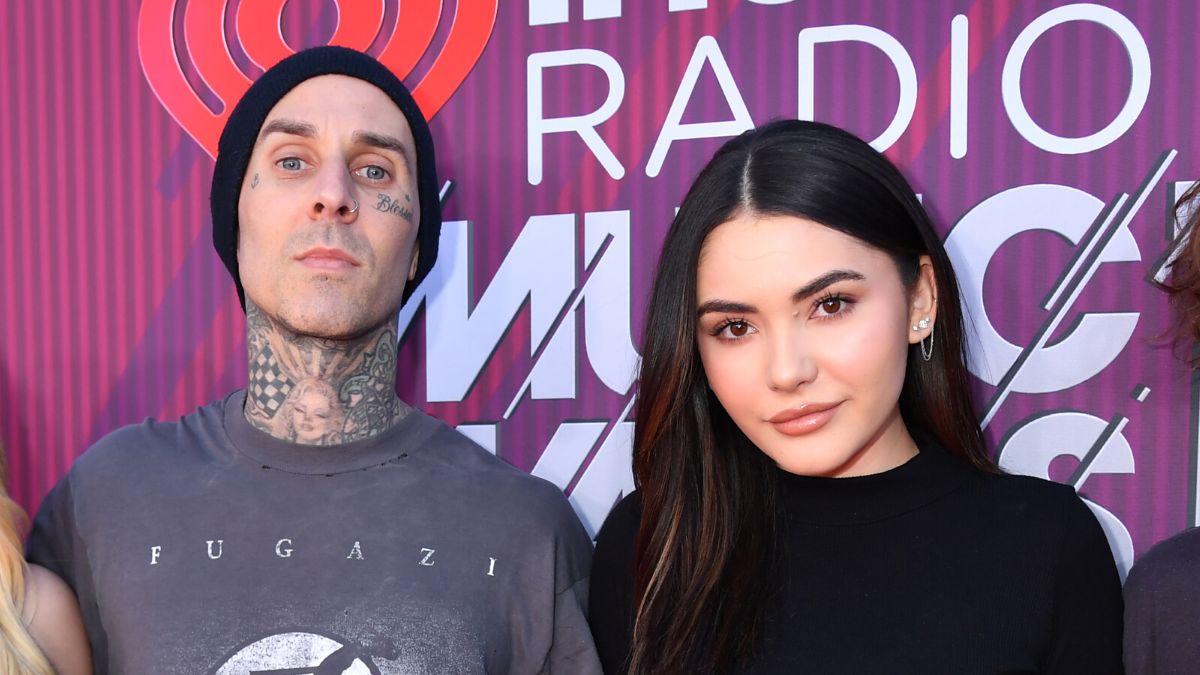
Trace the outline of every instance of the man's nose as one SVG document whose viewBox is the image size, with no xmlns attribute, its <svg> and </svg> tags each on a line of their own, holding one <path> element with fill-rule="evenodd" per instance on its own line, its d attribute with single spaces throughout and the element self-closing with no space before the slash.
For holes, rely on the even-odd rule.
<svg viewBox="0 0 1200 675">
<path fill-rule="evenodd" d="M 354 194 L 355 190 L 350 172 L 339 162 L 328 162 L 319 169 L 309 210 L 309 215 L 313 220 L 328 219 L 349 223 L 356 219 L 361 206 Z"/>
</svg>

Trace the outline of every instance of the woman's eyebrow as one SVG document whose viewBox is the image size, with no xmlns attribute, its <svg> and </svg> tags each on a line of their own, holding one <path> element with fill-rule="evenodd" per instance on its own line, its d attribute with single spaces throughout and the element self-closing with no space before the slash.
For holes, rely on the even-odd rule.
<svg viewBox="0 0 1200 675">
<path fill-rule="evenodd" d="M 794 292 L 792 296 L 793 304 L 798 303 L 818 293 L 834 283 L 845 281 L 862 281 L 866 277 L 857 271 L 840 269 L 828 272 L 812 280 Z"/>
<path fill-rule="evenodd" d="M 701 318 L 708 313 L 749 314 L 757 312 L 757 309 L 751 305 L 727 300 L 715 299 L 704 302 L 699 306 L 697 312 L 697 318 Z"/>
<path fill-rule="evenodd" d="M 858 272 L 851 270 L 833 270 L 814 279 L 803 286 L 793 293 L 792 298 L 793 304 L 798 303 L 820 292 L 829 286 L 842 281 L 858 281 L 865 280 L 865 276 Z M 698 306 L 697 319 L 708 313 L 746 314 L 752 314 L 758 311 L 755 306 L 741 302 L 719 299 L 707 300 Z"/>
</svg>

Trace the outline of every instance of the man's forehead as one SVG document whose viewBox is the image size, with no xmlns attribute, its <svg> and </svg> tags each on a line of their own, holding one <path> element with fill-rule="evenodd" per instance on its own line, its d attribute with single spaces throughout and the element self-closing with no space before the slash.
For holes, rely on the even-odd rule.
<svg viewBox="0 0 1200 675">
<path fill-rule="evenodd" d="M 413 135 L 406 117 L 399 107 L 385 92 L 369 82 L 344 75 L 321 75 L 300 83 L 280 99 L 268 113 L 260 130 L 256 143 L 276 132 L 317 139 L 327 133 L 353 133 L 356 141 L 376 139 L 391 139 L 399 142 L 405 150 L 405 154 L 410 154 L 414 145 Z"/>
</svg>

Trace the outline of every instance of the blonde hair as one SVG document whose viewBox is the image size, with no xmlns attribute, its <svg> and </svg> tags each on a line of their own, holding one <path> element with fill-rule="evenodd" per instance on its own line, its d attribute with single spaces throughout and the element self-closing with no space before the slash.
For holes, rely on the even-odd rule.
<svg viewBox="0 0 1200 675">
<path fill-rule="evenodd" d="M 0 673 L 19 675 L 55 675 L 55 671 L 29 633 L 22 618 L 26 597 L 26 568 L 20 534 L 26 521 L 26 514 L 8 495 L 5 486 L 7 473 L 2 445 L 0 447 Z"/>
</svg>

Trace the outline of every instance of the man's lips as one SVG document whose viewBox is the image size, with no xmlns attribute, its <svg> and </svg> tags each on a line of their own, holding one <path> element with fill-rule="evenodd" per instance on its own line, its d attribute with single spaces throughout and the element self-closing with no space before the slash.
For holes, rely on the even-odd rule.
<svg viewBox="0 0 1200 675">
<path fill-rule="evenodd" d="M 305 266 L 311 268 L 325 270 L 345 270 L 362 265 L 358 260 L 345 251 L 340 249 L 323 247 L 314 247 L 298 255 L 295 259 Z"/>
<path fill-rule="evenodd" d="M 801 436 L 815 431 L 826 425 L 836 413 L 841 402 L 831 402 L 809 403 L 795 408 L 790 408 L 780 412 L 767 420 L 776 430 L 785 435 L 792 436 Z"/>
</svg>

